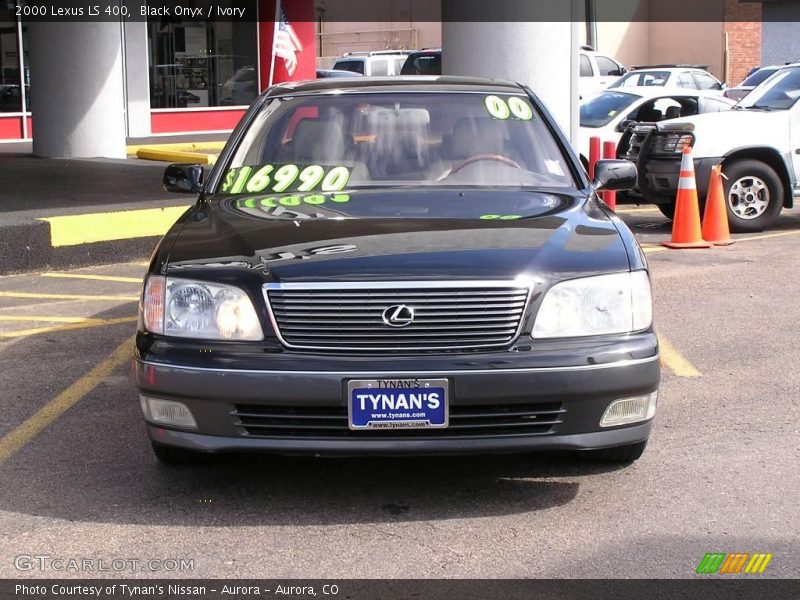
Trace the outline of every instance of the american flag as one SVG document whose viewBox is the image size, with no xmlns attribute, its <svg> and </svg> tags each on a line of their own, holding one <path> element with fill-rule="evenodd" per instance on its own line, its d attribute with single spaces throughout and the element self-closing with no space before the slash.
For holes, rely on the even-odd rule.
<svg viewBox="0 0 800 600">
<path fill-rule="evenodd" d="M 275 31 L 273 51 L 274 55 L 283 59 L 289 77 L 293 76 L 298 64 L 296 53 L 302 52 L 303 46 L 291 25 L 286 18 L 285 14 L 280 4 L 280 0 L 276 0 L 278 8 L 279 20 Z"/>
</svg>

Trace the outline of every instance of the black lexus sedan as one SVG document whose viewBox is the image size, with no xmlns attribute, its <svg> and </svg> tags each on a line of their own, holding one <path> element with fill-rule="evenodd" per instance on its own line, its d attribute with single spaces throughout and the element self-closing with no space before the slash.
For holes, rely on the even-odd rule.
<svg viewBox="0 0 800 600">
<path fill-rule="evenodd" d="M 321 454 L 438 454 L 570 449 L 599 460 L 629 462 L 641 456 L 651 430 L 660 376 L 658 343 L 652 327 L 651 290 L 645 257 L 631 233 L 595 194 L 597 188 L 621 189 L 635 184 L 635 167 L 626 161 L 601 161 L 591 183 L 551 116 L 529 89 L 513 83 L 450 77 L 315 81 L 271 87 L 254 102 L 208 175 L 199 165 L 171 165 L 164 176 L 166 190 L 200 195 L 156 247 L 144 285 L 136 343 L 135 378 L 148 431 L 157 458 L 164 463 L 185 463 L 206 453 L 254 451 Z"/>
</svg>

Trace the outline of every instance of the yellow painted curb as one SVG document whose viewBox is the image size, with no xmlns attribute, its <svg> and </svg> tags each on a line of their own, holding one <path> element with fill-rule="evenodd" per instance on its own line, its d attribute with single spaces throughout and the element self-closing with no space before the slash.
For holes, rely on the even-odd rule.
<svg viewBox="0 0 800 600">
<path fill-rule="evenodd" d="M 156 149 L 139 149 L 136 153 L 137 157 L 143 159 L 170 162 L 186 163 L 207 164 L 215 164 L 218 154 L 211 154 L 196 152 Z"/>
<path fill-rule="evenodd" d="M 127 145 L 126 148 L 126 153 L 130 155 L 135 154 L 140 150 L 160 150 L 188 152 L 221 151 L 226 143 L 225 141 L 208 141 L 206 142 L 176 143 Z"/>
<path fill-rule="evenodd" d="M 70 246 L 89 243 L 163 235 L 186 210 L 189 206 L 177 206 L 173 207 L 123 211 L 49 217 L 38 219 L 50 223 L 51 247 Z"/>
</svg>

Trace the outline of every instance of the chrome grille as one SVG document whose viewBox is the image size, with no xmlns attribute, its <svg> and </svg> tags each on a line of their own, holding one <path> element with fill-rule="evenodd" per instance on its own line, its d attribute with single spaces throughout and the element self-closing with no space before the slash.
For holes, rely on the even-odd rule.
<svg viewBox="0 0 800 600">
<path fill-rule="evenodd" d="M 541 404 L 512 404 L 484 406 L 451 406 L 449 412 L 449 427 L 442 429 L 410 429 L 400 430 L 384 429 L 353 431 L 348 428 L 347 408 L 343 407 L 299 407 L 248 405 L 236 405 L 231 414 L 235 426 L 241 428 L 243 435 L 254 437 L 287 438 L 356 438 L 360 439 L 383 438 L 467 438 L 552 434 L 563 421 L 563 416 L 566 411 L 560 403 L 545 403 Z"/>
<path fill-rule="evenodd" d="M 518 336 L 531 290 L 531 285 L 507 281 L 416 282 L 299 283 L 267 284 L 264 289 L 272 322 L 283 344 L 290 348 L 371 351 L 438 350 L 457 350 L 507 346 Z M 389 307 L 405 306 L 413 309 L 413 321 L 406 326 L 392 326 L 385 321 L 384 314 Z"/>
</svg>

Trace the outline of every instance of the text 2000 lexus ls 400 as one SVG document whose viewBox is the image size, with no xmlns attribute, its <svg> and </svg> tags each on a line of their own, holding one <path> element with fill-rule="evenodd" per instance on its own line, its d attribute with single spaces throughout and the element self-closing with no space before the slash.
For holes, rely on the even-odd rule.
<svg viewBox="0 0 800 600">
<path fill-rule="evenodd" d="M 515 84 L 473 78 L 338 79 L 273 87 L 260 96 L 238 126 L 207 178 L 199 165 L 171 165 L 165 175 L 166 190 L 199 193 L 199 199 L 161 240 L 152 258 L 143 290 L 134 375 L 154 452 L 162 462 L 184 462 L 207 452 L 253 451 L 323 454 L 461 453 L 572 449 L 602 460 L 628 462 L 640 457 L 650 433 L 659 382 L 658 344 L 652 328 L 651 290 L 645 258 L 630 231 L 595 195 L 594 188 L 620 189 L 635 184 L 635 166 L 625 161 L 602 161 L 591 183 L 555 123 L 531 91 Z"/>
</svg>

